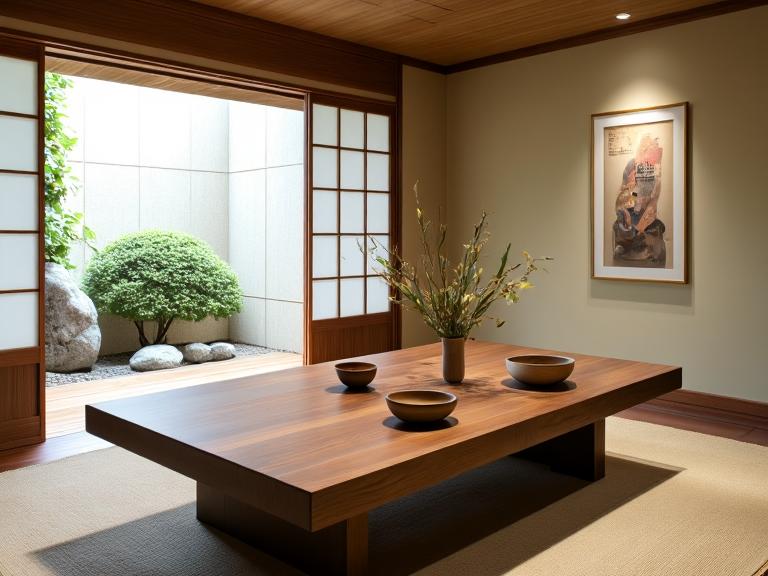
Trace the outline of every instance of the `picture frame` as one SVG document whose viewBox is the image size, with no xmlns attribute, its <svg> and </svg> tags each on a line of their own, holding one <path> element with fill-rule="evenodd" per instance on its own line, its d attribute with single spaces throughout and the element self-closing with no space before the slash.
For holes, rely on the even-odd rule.
<svg viewBox="0 0 768 576">
<path fill-rule="evenodd" d="M 688 284 L 687 181 L 688 102 L 656 107 L 592 114 L 592 278 L 597 279 Z"/>
</svg>

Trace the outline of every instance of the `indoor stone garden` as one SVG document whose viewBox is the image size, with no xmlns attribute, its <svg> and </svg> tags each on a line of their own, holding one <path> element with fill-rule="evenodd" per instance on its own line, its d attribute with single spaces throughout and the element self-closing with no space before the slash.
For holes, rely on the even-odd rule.
<svg viewBox="0 0 768 576">
<path fill-rule="evenodd" d="M 54 386 L 269 353 L 275 349 L 297 351 L 296 345 L 267 340 L 257 322 L 264 323 L 265 312 L 256 308 L 253 288 L 255 272 L 243 266 L 242 248 L 234 255 L 226 240 L 230 224 L 215 212 L 228 201 L 217 186 L 230 180 L 229 170 L 252 168 L 233 164 L 233 158 L 214 159 L 200 153 L 197 140 L 225 136 L 232 126 L 220 120 L 245 114 L 269 114 L 273 124 L 287 134 L 298 116 L 249 104 L 234 104 L 193 96 L 141 89 L 83 80 L 48 72 L 45 79 L 45 205 L 45 325 L 47 386 Z M 138 157 L 167 170 L 146 167 L 141 161 L 121 157 L 120 134 L 115 132 L 107 141 L 83 138 L 83 117 L 98 120 L 105 94 L 110 94 L 110 116 L 132 98 L 147 119 L 187 107 L 190 113 L 206 109 L 207 132 L 171 134 L 169 128 L 141 121 L 137 123 L 151 131 L 132 141 L 140 146 Z M 162 206 L 160 200 L 184 198 L 169 175 L 187 176 L 197 186 L 184 205 Z M 177 158 L 157 158 L 158 153 L 173 156 L 170 145 L 159 151 L 151 146 L 160 138 L 190 152 L 187 166 L 176 165 Z M 141 175 L 141 198 L 137 181 L 120 181 L 130 164 Z M 292 323 L 296 326 L 297 295 L 289 294 Z M 228 319 L 241 312 L 248 317 L 223 325 L 209 319 Z M 237 227 L 236 234 L 247 248 L 250 237 Z M 274 317 L 284 319 L 284 308 L 273 307 Z M 193 225 L 183 226 L 182 211 Z M 120 161 L 107 171 L 103 163 Z M 251 260 L 259 260 L 250 246 Z M 272 160 L 285 165 L 285 157 Z"/>
<path fill-rule="evenodd" d="M 176 368 L 183 365 L 228 360 L 236 356 L 266 353 L 269 349 L 220 341 L 211 343 L 193 342 L 178 347 L 167 343 L 168 330 L 176 319 L 198 322 L 208 317 L 227 318 L 241 309 L 242 293 L 236 276 L 225 262 L 219 258 L 207 244 L 189 235 L 174 232 L 146 231 L 126 235 L 94 254 L 85 272 L 81 290 L 71 278 L 64 265 L 53 262 L 46 263 L 46 351 L 47 385 L 53 385 L 118 376 L 132 373 Z M 101 336 L 97 313 L 107 313 L 128 319 L 135 325 L 140 348 L 132 354 L 119 354 L 99 358 Z M 156 330 L 148 337 L 147 328 L 150 323 Z"/>
<path fill-rule="evenodd" d="M 137 372 L 131 368 L 130 359 L 137 353 L 121 353 L 99 357 L 89 371 L 79 371 L 67 373 L 51 372 L 46 372 L 46 383 L 48 387 L 74 383 L 99 380 L 130 375 Z M 275 351 L 264 347 L 240 343 L 216 343 L 232 346 L 230 350 L 235 357 L 244 357 L 268 354 Z M 201 343 L 194 343 L 184 346 L 170 346 L 183 356 L 179 366 L 197 363 L 192 360 L 187 360 L 184 356 L 185 349 L 191 347 L 198 349 L 200 347 L 213 348 L 213 345 L 209 346 Z"/>
</svg>

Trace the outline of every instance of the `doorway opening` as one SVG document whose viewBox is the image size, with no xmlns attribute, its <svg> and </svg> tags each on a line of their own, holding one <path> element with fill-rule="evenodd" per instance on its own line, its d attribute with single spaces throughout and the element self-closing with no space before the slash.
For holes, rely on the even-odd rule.
<svg viewBox="0 0 768 576">
<path fill-rule="evenodd" d="M 46 69 L 64 75 L 166 91 L 302 111 L 304 136 L 302 165 L 303 181 L 301 200 L 306 206 L 298 218 L 274 216 L 282 241 L 303 255 L 299 264 L 273 257 L 273 266 L 296 274 L 303 286 L 301 302 L 270 294 L 270 246 L 269 177 L 264 185 L 264 255 L 257 266 L 264 271 L 264 293 L 242 291 L 254 301 L 264 301 L 263 334 L 268 338 L 270 299 L 276 309 L 285 304 L 301 304 L 303 328 L 300 332 L 303 356 L 290 352 L 295 363 L 315 363 L 385 351 L 399 346 L 399 317 L 374 270 L 367 269 L 360 247 L 370 248 L 369 239 L 386 246 L 399 245 L 399 162 L 397 102 L 351 96 L 310 88 L 301 82 L 292 86 L 243 74 L 78 45 L 4 36 L 0 44 L 0 66 L 4 71 L 4 89 L 0 95 L 0 136 L 0 172 L 4 210 L 0 230 L 6 274 L 0 286 L 0 307 L 9 327 L 0 337 L 0 375 L 11 383 L 8 400 L 0 414 L 0 448 L 15 448 L 46 440 L 46 396 L 63 386 L 47 388 L 45 362 L 53 356 L 48 351 L 46 329 L 53 324 L 46 317 L 46 265 L 51 245 L 46 237 L 47 193 L 44 80 Z M 143 131 L 180 116 L 173 105 L 147 122 L 123 122 L 124 110 L 93 123 L 83 119 L 83 152 L 80 162 L 85 187 L 80 208 L 77 193 L 60 203 L 74 202 L 90 221 L 89 167 L 138 170 L 141 187 L 142 170 L 177 176 L 180 171 L 189 182 L 189 199 L 193 196 L 192 179 L 207 172 L 226 173 L 227 263 L 208 243 L 198 240 L 219 268 L 235 263 L 229 240 L 235 227 L 230 216 L 241 216 L 232 206 L 231 197 L 240 173 L 286 169 L 290 166 L 249 166 L 236 171 L 229 168 L 231 132 L 235 129 L 227 121 L 227 168 L 218 170 L 181 165 L 142 164 L 140 148 Z M 89 139 L 100 131 L 130 144 L 139 161 L 113 161 L 89 158 Z M 152 201 L 158 201 L 148 218 L 175 217 L 192 227 L 192 215 L 176 201 L 159 203 L 160 192 L 174 187 L 161 182 L 148 200 L 139 187 L 139 225 Z M 207 312 L 203 314 L 166 314 L 133 319 L 139 322 L 158 321 L 158 341 L 175 337 L 168 324 L 170 318 L 203 321 L 210 315 L 226 319 L 229 332 L 237 321 L 230 317 L 241 310 Z M 65 401 L 79 412 L 73 419 L 82 422 L 83 405 L 110 398 L 84 392 L 83 396 Z M 191 145 L 165 148 L 149 138 L 155 156 L 183 152 L 179 157 L 192 159 Z M 177 371 L 199 369 L 196 365 L 153 373 L 151 378 L 161 384 Z M 219 375 L 209 374 L 209 383 L 223 379 L 223 362 L 202 365 Z M 96 260 L 84 247 L 79 264 L 81 271 Z M 295 224 L 300 231 L 297 242 L 285 237 L 284 227 Z M 110 212 L 119 214 L 118 224 L 124 222 L 120 194 Z M 180 123 L 192 130 L 200 125 L 183 116 Z M 106 184 L 125 187 L 127 179 L 114 178 Z M 57 58 L 72 66 L 66 69 L 50 66 Z M 77 274 L 78 245 L 74 245 L 73 268 Z M 64 268 L 63 277 L 76 286 L 72 273 Z M 288 324 L 281 315 L 275 323 L 282 328 Z M 209 150 L 201 155 L 208 162 L 214 154 Z M 174 322 L 173 330 L 184 332 L 182 324 Z M 67 431 L 76 431 L 78 424 L 69 424 Z M 228 379 L 253 374 L 249 370 Z M 260 149 L 269 154 L 266 140 Z M 246 135 L 255 133 L 246 125 Z M 114 230 L 107 224 L 105 235 Z"/>
<path fill-rule="evenodd" d="M 85 404 L 301 365 L 304 339 L 304 162 L 305 138 L 304 99 L 56 57 L 46 58 L 47 75 L 56 74 L 64 84 L 63 125 L 75 142 L 66 155 L 66 166 L 73 177 L 66 205 L 95 236 L 91 241 L 73 243 L 68 259 L 71 279 L 79 286 L 96 253 L 129 234 L 153 230 L 184 233 L 204 242 L 234 273 L 243 295 L 241 311 L 224 318 L 209 317 L 199 322 L 173 321 L 164 341 L 181 349 L 188 343 L 230 342 L 235 348 L 235 359 L 199 364 L 185 362 L 180 368 L 139 374 L 127 364 L 140 345 L 136 327 L 131 320 L 114 314 L 99 313 L 100 351 L 95 370 L 66 373 L 47 373 L 47 437 L 82 431 Z"/>
</svg>

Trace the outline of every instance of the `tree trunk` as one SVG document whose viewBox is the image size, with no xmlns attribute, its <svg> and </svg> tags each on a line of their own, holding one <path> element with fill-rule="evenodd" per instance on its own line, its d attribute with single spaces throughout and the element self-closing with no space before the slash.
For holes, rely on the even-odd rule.
<svg viewBox="0 0 768 576">
<path fill-rule="evenodd" d="M 157 321 L 157 328 L 155 334 L 154 340 L 151 344 L 160 344 L 165 343 L 168 331 L 175 318 L 166 319 L 160 317 Z M 140 343 L 141 347 L 151 345 L 146 335 L 144 328 L 144 321 L 133 321 L 138 331 Z"/>
<path fill-rule="evenodd" d="M 156 320 L 156 329 L 155 338 L 153 344 L 158 344 L 162 343 L 163 329 L 165 325 L 165 318 L 161 317 Z"/>
<path fill-rule="evenodd" d="M 134 323 L 137 328 L 139 334 L 139 338 L 141 347 L 147 346 L 149 343 L 144 331 L 144 325 L 143 321 L 134 321 Z"/>
<path fill-rule="evenodd" d="M 160 318 L 158 321 L 157 332 L 157 336 L 155 342 L 155 344 L 165 343 L 167 333 L 171 325 L 175 318 L 166 319 Z"/>
</svg>

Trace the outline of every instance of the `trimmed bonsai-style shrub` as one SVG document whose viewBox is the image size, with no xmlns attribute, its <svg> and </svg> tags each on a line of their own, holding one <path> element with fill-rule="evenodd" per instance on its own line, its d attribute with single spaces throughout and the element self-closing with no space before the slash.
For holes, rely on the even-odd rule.
<svg viewBox="0 0 768 576">
<path fill-rule="evenodd" d="M 206 243 L 189 235 L 174 232 L 146 231 L 126 235 L 109 245 L 93 257 L 83 277 L 83 289 L 91 297 L 99 312 L 114 314 L 133 321 L 138 331 L 141 345 L 146 347 L 150 342 L 145 333 L 144 322 L 153 321 L 158 324 L 153 344 L 164 342 L 169 328 L 175 319 L 200 321 L 209 316 L 224 318 L 240 311 L 242 303 L 242 292 L 236 276 L 228 264 L 218 257 Z"/>
</svg>

